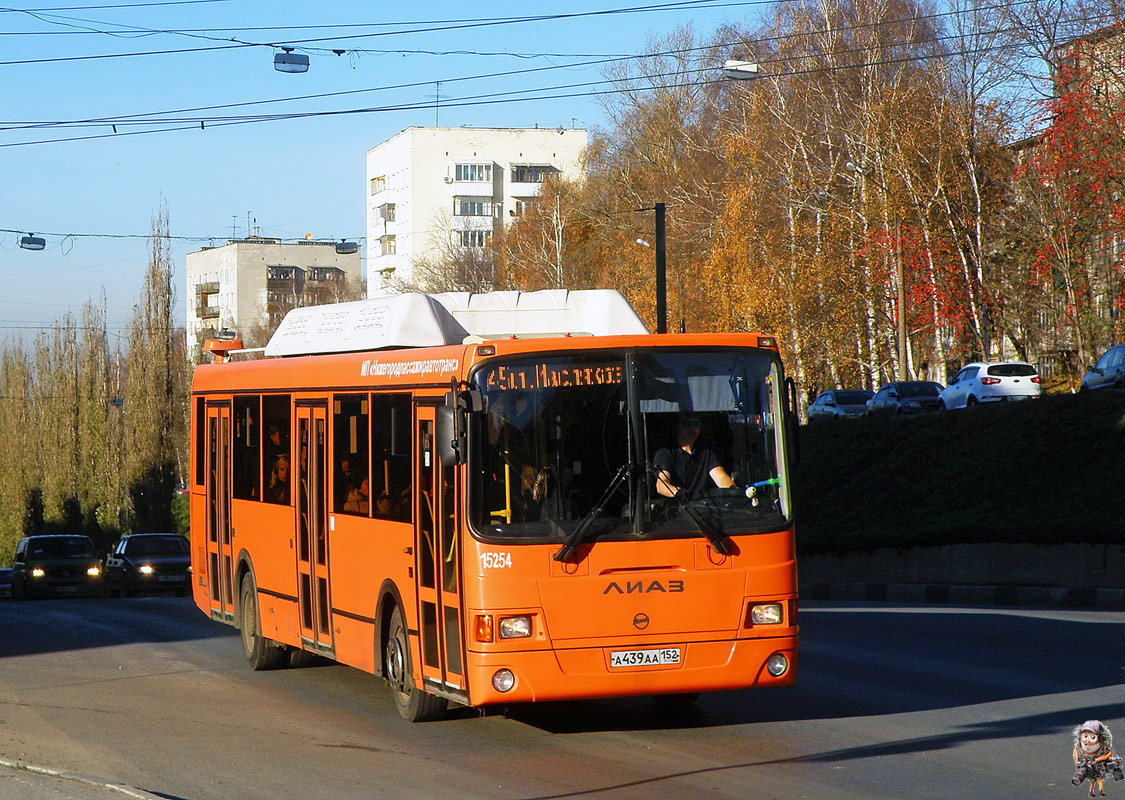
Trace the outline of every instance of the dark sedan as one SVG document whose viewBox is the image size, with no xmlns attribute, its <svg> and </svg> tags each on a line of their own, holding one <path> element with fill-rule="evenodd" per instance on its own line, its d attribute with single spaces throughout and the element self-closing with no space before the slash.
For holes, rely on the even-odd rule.
<svg viewBox="0 0 1125 800">
<path fill-rule="evenodd" d="M 861 417 L 865 415 L 867 402 L 873 395 L 872 391 L 851 389 L 838 389 L 823 391 L 808 408 L 808 419 L 810 423 L 819 420 L 828 420 Z"/>
<path fill-rule="evenodd" d="M 867 403 L 867 416 L 890 415 L 905 415 L 939 411 L 939 396 L 944 387 L 939 383 L 928 381 L 897 381 L 883 385 Z"/>
<path fill-rule="evenodd" d="M 185 595 L 190 591 L 189 567 L 190 563 L 188 540 L 181 535 L 169 533 L 145 533 L 128 535 L 121 538 L 107 557 L 105 564 L 107 587 L 111 596 L 129 596 L 139 592 L 172 590 Z"/>
<path fill-rule="evenodd" d="M 17 544 L 11 572 L 11 590 L 13 599 L 17 600 L 48 596 L 78 595 L 99 596 L 104 590 L 102 571 L 97 558 L 93 542 L 87 536 L 73 535 L 38 535 L 21 539 Z"/>
<path fill-rule="evenodd" d="M 1080 390 L 1084 391 L 1095 389 L 1113 389 L 1119 391 L 1125 391 L 1125 344 L 1118 344 L 1105 352 L 1095 365 L 1089 366 L 1086 375 L 1082 378 Z"/>
</svg>

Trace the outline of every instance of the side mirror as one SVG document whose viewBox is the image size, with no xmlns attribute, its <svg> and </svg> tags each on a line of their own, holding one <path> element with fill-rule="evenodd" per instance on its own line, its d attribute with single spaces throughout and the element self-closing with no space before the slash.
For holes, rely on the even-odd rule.
<svg viewBox="0 0 1125 800">
<path fill-rule="evenodd" d="M 468 422 L 470 415 L 483 410 L 483 396 L 479 391 L 468 389 L 460 389 L 455 386 L 445 395 L 445 404 L 437 409 L 435 427 L 437 453 L 444 467 L 465 463 L 467 456 L 467 444 Z"/>
<path fill-rule="evenodd" d="M 788 442 L 788 458 L 790 467 L 795 467 L 799 464 L 800 456 L 799 429 L 800 418 L 797 411 L 798 407 L 795 381 L 791 378 L 786 378 L 786 394 L 785 425 Z"/>
</svg>

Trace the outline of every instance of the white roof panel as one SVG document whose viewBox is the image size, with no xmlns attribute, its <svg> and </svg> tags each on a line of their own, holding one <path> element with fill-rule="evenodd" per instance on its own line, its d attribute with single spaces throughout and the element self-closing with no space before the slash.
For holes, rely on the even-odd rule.
<svg viewBox="0 0 1125 800">
<path fill-rule="evenodd" d="M 626 299 L 617 290 L 546 290 L 537 292 L 449 293 L 430 295 L 416 293 L 384 296 L 354 302 L 298 308 L 288 313 L 264 350 L 266 356 L 285 356 L 460 344 L 470 337 L 480 340 L 515 337 L 642 334 L 649 332 Z"/>
<path fill-rule="evenodd" d="M 447 309 L 456 320 L 472 334 L 483 339 L 560 335 L 566 334 L 603 336 L 610 335 L 645 334 L 649 331 L 624 296 L 616 290 L 544 290 L 532 292 L 450 293 L 437 294 L 432 296 Z"/>
<path fill-rule="evenodd" d="M 415 293 L 387 296 L 345 303 L 297 308 L 287 314 L 265 348 L 266 356 L 283 356 L 444 345 L 461 343 L 468 333 L 441 305 L 428 295 Z"/>
</svg>

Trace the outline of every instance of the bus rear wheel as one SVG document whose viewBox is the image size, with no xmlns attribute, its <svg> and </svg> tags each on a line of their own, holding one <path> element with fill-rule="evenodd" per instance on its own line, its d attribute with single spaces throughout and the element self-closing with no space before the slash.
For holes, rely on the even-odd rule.
<svg viewBox="0 0 1125 800">
<path fill-rule="evenodd" d="M 408 637 L 401 610 L 396 606 L 392 611 L 384 655 L 384 673 L 390 685 L 397 712 L 403 719 L 413 722 L 429 721 L 441 718 L 446 713 L 447 701 L 414 686 L 411 666 Z"/>
<path fill-rule="evenodd" d="M 255 670 L 273 669 L 279 665 L 285 652 L 284 648 L 273 644 L 271 640 L 261 635 L 255 584 L 252 576 L 248 573 L 242 580 L 240 596 L 240 625 L 243 654 L 249 666 Z"/>
</svg>

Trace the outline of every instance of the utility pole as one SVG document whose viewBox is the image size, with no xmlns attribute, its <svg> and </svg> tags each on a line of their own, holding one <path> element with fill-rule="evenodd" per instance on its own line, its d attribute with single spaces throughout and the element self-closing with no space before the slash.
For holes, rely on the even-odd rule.
<svg viewBox="0 0 1125 800">
<path fill-rule="evenodd" d="M 667 333 L 666 252 L 666 234 L 665 203 L 655 203 L 655 241 L 656 273 L 656 295 L 657 333 Z"/>
</svg>

